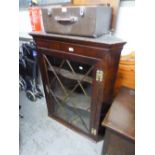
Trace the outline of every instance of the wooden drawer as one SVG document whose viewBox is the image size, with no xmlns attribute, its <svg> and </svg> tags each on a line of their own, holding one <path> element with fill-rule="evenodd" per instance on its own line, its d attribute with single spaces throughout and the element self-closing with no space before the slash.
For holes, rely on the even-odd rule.
<svg viewBox="0 0 155 155">
<path fill-rule="evenodd" d="M 64 42 L 49 40 L 38 40 L 36 41 L 38 45 L 38 49 L 42 49 L 43 48 L 53 50 L 57 50 L 61 52 L 61 51 L 70 53 L 74 54 L 83 55 L 91 57 L 96 57 L 100 58 L 104 53 L 103 48 L 102 49 L 100 48 L 91 47 L 89 46 L 76 44 Z"/>
<path fill-rule="evenodd" d="M 38 44 L 38 48 L 44 48 L 56 50 L 61 50 L 61 42 L 51 40 L 49 41 L 41 40 L 37 40 L 36 43 Z"/>
</svg>

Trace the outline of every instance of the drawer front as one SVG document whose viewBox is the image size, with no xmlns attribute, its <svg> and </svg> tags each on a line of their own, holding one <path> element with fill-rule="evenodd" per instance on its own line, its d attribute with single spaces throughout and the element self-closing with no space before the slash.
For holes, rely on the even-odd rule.
<svg viewBox="0 0 155 155">
<path fill-rule="evenodd" d="M 57 50 L 70 53 L 75 54 L 87 56 L 95 58 L 93 57 L 95 57 L 101 58 L 101 54 L 102 56 L 104 52 L 103 49 L 91 47 L 85 46 L 87 45 L 82 45 L 70 43 L 68 43 L 57 41 L 49 40 L 51 41 L 47 40 L 46 41 L 44 40 L 37 40 L 36 43 L 37 41 L 38 48 L 46 48 L 52 50 Z"/>
</svg>

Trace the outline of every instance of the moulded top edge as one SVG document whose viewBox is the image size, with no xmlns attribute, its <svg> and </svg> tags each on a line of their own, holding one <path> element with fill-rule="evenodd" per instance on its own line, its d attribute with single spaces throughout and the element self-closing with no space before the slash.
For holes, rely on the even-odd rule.
<svg viewBox="0 0 155 155">
<path fill-rule="evenodd" d="M 68 35 L 56 34 L 52 33 L 40 32 L 33 32 L 29 33 L 30 35 L 35 36 L 51 37 L 61 38 L 75 40 L 90 42 L 95 43 L 100 43 L 109 45 L 122 44 L 127 43 L 124 41 L 123 40 L 111 35 L 103 35 L 99 37 L 95 38 L 87 37 L 76 36 Z"/>
</svg>

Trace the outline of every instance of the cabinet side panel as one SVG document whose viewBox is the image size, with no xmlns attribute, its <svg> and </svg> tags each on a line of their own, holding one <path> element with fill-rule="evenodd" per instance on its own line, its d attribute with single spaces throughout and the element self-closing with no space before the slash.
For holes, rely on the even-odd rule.
<svg viewBox="0 0 155 155">
<path fill-rule="evenodd" d="M 121 48 L 111 49 L 107 52 L 103 59 L 102 66 L 103 66 L 104 76 L 102 84 L 101 84 L 103 88 L 102 90 L 103 96 L 102 94 L 101 104 L 98 104 L 97 110 L 96 113 L 96 125 L 98 128 L 100 133 L 104 134 L 104 129 L 105 128 L 101 127 L 101 122 L 104 118 L 111 104 L 113 99 L 114 87 L 117 73 L 119 61 L 120 60 Z"/>
</svg>

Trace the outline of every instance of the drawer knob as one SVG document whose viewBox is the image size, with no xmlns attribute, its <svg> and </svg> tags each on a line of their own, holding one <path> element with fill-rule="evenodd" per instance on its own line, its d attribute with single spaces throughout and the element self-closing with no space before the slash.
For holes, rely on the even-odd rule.
<svg viewBox="0 0 155 155">
<path fill-rule="evenodd" d="M 74 48 L 70 47 L 68 48 L 69 52 L 74 52 Z"/>
</svg>

